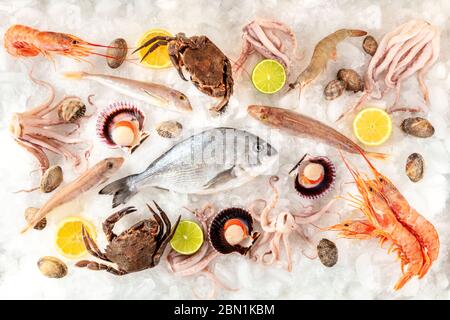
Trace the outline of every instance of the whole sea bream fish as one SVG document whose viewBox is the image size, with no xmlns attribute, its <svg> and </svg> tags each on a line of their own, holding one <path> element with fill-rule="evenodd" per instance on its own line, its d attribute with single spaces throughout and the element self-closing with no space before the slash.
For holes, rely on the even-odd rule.
<svg viewBox="0 0 450 320">
<path fill-rule="evenodd" d="M 137 99 L 158 107 L 179 112 L 188 112 L 192 111 L 191 105 L 186 95 L 176 90 L 163 85 L 159 84 L 128 79 L 114 76 L 99 74 L 92 74 L 84 72 L 69 72 L 64 74 L 65 77 L 71 79 L 86 79 L 98 82 L 119 92 L 130 97 Z"/>
<path fill-rule="evenodd" d="M 128 176 L 111 183 L 102 189 L 99 193 L 113 195 L 113 208 L 125 203 L 143 188 L 148 187 L 155 187 L 186 194 L 208 194 L 238 187 L 259 175 L 267 172 L 277 159 L 278 151 L 263 139 L 246 131 L 232 128 L 221 127 L 203 131 L 184 140 L 175 145 L 151 163 L 145 171 Z"/>
</svg>

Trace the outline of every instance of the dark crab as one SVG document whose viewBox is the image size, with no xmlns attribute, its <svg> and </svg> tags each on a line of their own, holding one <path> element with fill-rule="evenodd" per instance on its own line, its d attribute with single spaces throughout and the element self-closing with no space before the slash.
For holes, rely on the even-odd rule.
<svg viewBox="0 0 450 320">
<path fill-rule="evenodd" d="M 170 221 L 164 211 L 154 202 L 153 202 L 160 214 L 156 213 L 148 204 L 148 208 L 153 215 L 153 219 L 146 219 L 136 224 L 118 235 L 114 234 L 112 230 L 117 222 L 126 215 L 136 211 L 135 207 L 128 207 L 113 214 L 103 223 L 103 230 L 109 243 L 106 248 L 105 253 L 101 252 L 96 244 L 83 227 L 83 238 L 86 248 L 90 254 L 99 259 L 116 264 L 117 268 L 104 264 L 86 260 L 79 261 L 75 266 L 82 267 L 86 267 L 92 270 L 105 270 L 115 275 L 122 275 L 147 269 L 152 268 L 158 264 L 166 246 L 171 239 L 180 221 L 180 216 L 172 230 Z"/>
<path fill-rule="evenodd" d="M 163 36 L 158 36 L 150 39 L 134 51 L 136 52 L 146 47 L 151 46 L 143 57 L 142 60 L 150 53 L 162 45 L 168 45 L 168 50 L 171 61 L 177 70 L 181 78 L 187 81 L 183 73 L 182 69 L 183 65 L 190 74 L 191 80 L 200 91 L 212 97 L 224 97 L 216 106 L 210 109 L 216 112 L 221 112 L 226 107 L 233 92 L 233 86 L 232 69 L 230 61 L 218 47 L 205 36 L 200 36 L 186 37 L 184 33 L 178 33 L 175 37 Z"/>
</svg>

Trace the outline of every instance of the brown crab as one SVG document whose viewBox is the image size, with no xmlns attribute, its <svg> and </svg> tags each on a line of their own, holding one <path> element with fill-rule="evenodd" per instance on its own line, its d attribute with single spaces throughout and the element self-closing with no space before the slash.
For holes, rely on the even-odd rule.
<svg viewBox="0 0 450 320">
<path fill-rule="evenodd" d="M 159 213 L 159 216 L 148 204 L 147 207 L 153 215 L 153 219 L 146 219 L 141 221 L 118 235 L 114 234 L 112 230 L 117 222 L 126 215 L 136 211 L 135 207 L 127 207 L 111 215 L 103 224 L 103 230 L 109 243 L 106 248 L 105 253 L 101 252 L 94 241 L 83 227 L 83 239 L 88 252 L 99 259 L 117 264 L 117 269 L 108 265 L 86 260 L 79 261 L 75 266 L 82 267 L 86 267 L 92 270 L 105 270 L 115 275 L 122 275 L 147 269 L 152 268 L 158 264 L 166 246 L 171 239 L 180 221 L 180 216 L 172 230 L 171 223 L 164 211 L 153 201 Z"/>
<path fill-rule="evenodd" d="M 226 107 L 233 92 L 233 86 L 232 69 L 230 61 L 218 47 L 205 36 L 198 36 L 188 37 L 183 33 L 178 33 L 175 37 L 163 36 L 157 36 L 150 39 L 134 51 L 134 53 L 146 47 L 151 46 L 143 57 L 142 60 L 149 54 L 161 45 L 168 45 L 168 50 L 171 61 L 177 70 L 181 78 L 187 81 L 183 73 L 182 68 L 184 66 L 191 76 L 191 80 L 200 91 L 212 97 L 224 97 L 219 103 L 211 109 L 211 111 L 220 112 Z"/>
</svg>

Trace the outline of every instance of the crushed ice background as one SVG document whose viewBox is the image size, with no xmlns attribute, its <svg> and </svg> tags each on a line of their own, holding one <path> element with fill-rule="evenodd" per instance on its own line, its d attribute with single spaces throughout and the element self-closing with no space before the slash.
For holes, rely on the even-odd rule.
<svg viewBox="0 0 450 320">
<path fill-rule="evenodd" d="M 220 278 L 238 291 L 220 291 L 218 298 L 251 299 L 378 299 L 417 298 L 450 299 L 449 281 L 450 265 L 448 253 L 450 227 L 448 205 L 450 162 L 449 90 L 450 86 L 449 1 L 328 1 L 316 0 L 294 1 L 183 1 L 171 0 L 149 1 L 122 1 L 114 0 L 92 1 L 17 1 L 0 1 L 0 38 L 10 25 L 17 23 L 33 26 L 39 29 L 70 33 L 92 42 L 107 44 L 117 37 L 124 37 L 132 47 L 143 32 L 153 27 L 164 27 L 175 33 L 181 31 L 189 35 L 207 34 L 231 59 L 237 59 L 241 45 L 241 27 L 256 17 L 279 19 L 292 27 L 298 37 L 299 53 L 306 57 L 296 63 L 295 74 L 307 64 L 315 44 L 323 37 L 340 28 L 358 28 L 366 30 L 379 40 L 388 31 L 412 18 L 424 19 L 441 28 L 441 53 L 439 59 L 426 78 L 431 98 L 431 109 L 428 116 L 437 131 L 432 138 L 423 140 L 403 135 L 398 125 L 407 114 L 395 114 L 393 135 L 387 144 L 373 150 L 391 154 L 386 162 L 376 162 L 376 166 L 396 184 L 413 206 L 435 225 L 440 235 L 441 245 L 440 257 L 424 280 L 413 279 L 398 293 L 391 289 L 400 275 L 400 266 L 394 254 L 389 254 L 374 241 L 336 240 L 339 251 L 339 262 L 332 268 L 326 268 L 317 260 L 309 260 L 300 253 L 304 245 L 296 236 L 292 237 L 294 268 L 290 274 L 279 266 L 262 266 L 237 255 L 216 258 L 214 270 Z M 89 57 L 94 66 L 57 56 L 56 69 L 42 57 L 31 59 L 14 59 L 1 48 L 0 53 L 0 134 L 1 138 L 0 187 L 0 298 L 65 299 L 130 299 L 194 298 L 192 290 L 205 295 L 211 288 L 208 279 L 203 276 L 183 278 L 173 276 L 167 269 L 164 260 L 156 268 L 118 278 L 106 272 L 97 272 L 74 268 L 74 261 L 67 261 L 70 275 L 60 280 L 48 279 L 42 276 L 36 266 L 38 258 L 45 255 L 59 256 L 53 245 L 56 226 L 65 216 L 81 215 L 91 220 L 97 227 L 99 247 L 103 248 L 107 241 L 101 231 L 101 222 L 113 212 L 110 207 L 111 197 L 97 196 L 98 187 L 51 216 L 47 228 L 41 232 L 33 231 L 21 237 L 18 232 L 24 224 L 23 212 L 27 206 L 41 206 L 48 196 L 37 193 L 12 195 L 12 191 L 38 184 L 38 175 L 28 175 L 36 166 L 36 161 L 12 141 L 7 129 L 11 114 L 44 101 L 48 93 L 28 80 L 27 72 L 33 66 L 35 76 L 56 86 L 58 99 L 65 95 L 77 95 L 84 99 L 94 93 L 96 106 L 103 107 L 116 100 L 131 100 L 92 82 L 64 80 L 60 73 L 64 71 L 87 70 L 164 83 L 188 94 L 195 111 L 187 116 L 162 111 L 136 101 L 147 113 L 147 128 L 152 131 L 151 137 L 131 156 L 113 179 L 142 170 L 155 158 L 175 142 L 157 137 L 153 129 L 157 122 L 169 119 L 178 119 L 188 130 L 221 125 L 243 128 L 265 137 L 268 130 L 246 115 L 246 106 L 252 103 L 268 104 L 292 108 L 332 125 L 342 110 L 356 101 L 359 95 L 347 94 L 331 102 L 325 101 L 322 94 L 323 87 L 341 67 L 353 68 L 362 74 L 370 59 L 361 49 L 362 39 L 354 38 L 345 41 L 338 46 L 338 60 L 329 64 L 323 75 L 303 92 L 299 108 L 297 94 L 265 96 L 255 91 L 246 72 L 236 82 L 227 114 L 217 119 L 210 118 L 206 110 L 215 100 L 201 94 L 191 83 L 182 81 L 174 69 L 157 71 L 127 64 L 116 70 L 109 69 L 102 57 Z M 182 207 L 199 208 L 209 200 L 219 209 L 235 205 L 246 207 L 256 198 L 272 196 L 267 187 L 267 177 L 262 176 L 235 190 L 211 196 L 188 196 L 151 189 L 144 190 L 129 203 L 139 207 L 139 212 L 122 220 L 116 227 L 116 232 L 148 215 L 144 203 L 154 199 L 163 207 L 173 220 L 180 214 L 191 217 Z M 308 139 L 280 136 L 271 143 L 280 151 L 279 184 L 282 197 L 275 212 L 285 209 L 298 210 L 312 203 L 300 199 L 292 190 L 292 179 L 286 175 L 289 170 L 304 153 L 330 156 L 338 166 L 338 182 L 334 195 L 354 190 L 347 172 L 334 149 Z M 426 166 L 425 178 L 417 184 L 410 182 L 404 172 L 406 158 L 412 151 L 424 155 Z M 95 145 L 90 161 L 91 165 L 107 156 L 121 155 L 120 151 L 107 149 L 94 137 L 95 116 L 82 124 L 81 136 L 94 139 Z M 413 106 L 423 103 L 415 77 L 411 77 L 402 88 L 401 102 Z M 317 226 L 326 226 L 350 215 L 352 209 L 341 200 L 327 216 L 318 221 Z M 51 158 L 63 166 L 66 182 L 76 177 L 70 165 L 59 158 Z M 315 242 L 324 236 L 335 241 L 335 233 L 322 234 L 312 227 Z M 338 124 L 338 129 L 352 138 L 350 122 Z M 364 171 L 363 162 L 356 156 L 348 157 Z M 255 57 L 245 65 L 249 73 L 259 57 Z M 376 102 L 381 108 L 393 100 L 391 95 L 383 102 Z"/>
</svg>

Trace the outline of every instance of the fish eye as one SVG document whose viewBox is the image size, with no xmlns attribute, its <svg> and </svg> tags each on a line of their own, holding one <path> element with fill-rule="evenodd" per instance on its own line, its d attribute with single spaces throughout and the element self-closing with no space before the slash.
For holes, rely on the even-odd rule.
<svg viewBox="0 0 450 320">
<path fill-rule="evenodd" d="M 347 223 L 344 224 L 345 227 L 349 227 L 349 224 Z"/>
<path fill-rule="evenodd" d="M 371 187 L 369 187 L 369 191 L 372 192 L 373 192 L 373 188 Z"/>
<path fill-rule="evenodd" d="M 255 152 L 260 152 L 264 150 L 264 145 L 260 144 L 259 141 L 258 142 L 254 144 L 253 148 Z"/>
<path fill-rule="evenodd" d="M 76 40 L 72 40 L 72 45 L 74 45 L 78 44 L 78 41 Z"/>
<path fill-rule="evenodd" d="M 379 177 L 379 181 L 382 182 L 385 180 L 381 177 Z"/>
<path fill-rule="evenodd" d="M 112 169 L 114 165 L 113 164 L 112 162 L 108 161 L 107 164 L 107 169 Z"/>
<path fill-rule="evenodd" d="M 179 99 L 183 101 L 187 99 L 186 98 L 184 95 L 181 95 L 180 94 Z"/>
</svg>

